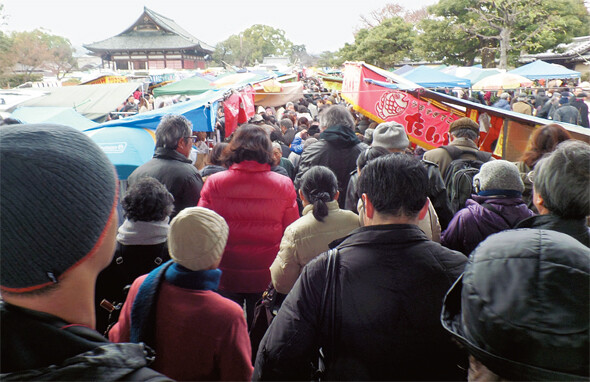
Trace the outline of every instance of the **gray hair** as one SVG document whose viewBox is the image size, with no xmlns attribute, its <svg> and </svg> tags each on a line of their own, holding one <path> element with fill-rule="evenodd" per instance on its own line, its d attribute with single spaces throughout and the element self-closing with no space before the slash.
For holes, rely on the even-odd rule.
<svg viewBox="0 0 590 382">
<path fill-rule="evenodd" d="M 163 116 L 156 130 L 156 147 L 161 147 L 171 149 L 176 149 L 180 138 L 187 137 L 192 135 L 192 124 L 185 116 L 169 114 L 164 116 Z"/>
<path fill-rule="evenodd" d="M 293 123 L 290 119 L 286 118 L 282 118 L 280 122 L 280 126 L 283 126 L 287 128 L 288 129 L 292 129 L 293 127 Z"/>
<path fill-rule="evenodd" d="M 477 142 L 479 138 L 479 134 L 474 131 L 474 130 L 467 128 L 461 128 L 456 130 L 451 133 L 454 137 L 459 138 L 467 138 L 475 142 Z"/>
<path fill-rule="evenodd" d="M 273 141 L 272 144 L 273 151 L 274 149 L 278 149 L 281 150 L 282 153 L 282 147 L 279 142 L 275 141 Z"/>
<path fill-rule="evenodd" d="M 334 126 L 340 126 L 343 128 L 348 128 L 354 131 L 354 121 L 350 112 L 343 106 L 337 105 L 327 107 L 321 112 L 319 118 L 320 123 L 320 127 L 324 129 Z"/>
<path fill-rule="evenodd" d="M 534 172 L 534 189 L 543 199 L 545 207 L 555 215 L 568 219 L 583 218 L 590 215 L 590 196 L 589 192 L 590 186 L 590 146 L 584 142 L 575 140 L 568 140 L 559 144 L 554 151 L 537 162 Z"/>
</svg>

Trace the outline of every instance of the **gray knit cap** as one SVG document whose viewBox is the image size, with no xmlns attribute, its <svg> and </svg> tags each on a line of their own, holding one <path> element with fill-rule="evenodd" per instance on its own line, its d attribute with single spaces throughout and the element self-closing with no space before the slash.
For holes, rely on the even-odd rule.
<svg viewBox="0 0 590 382">
<path fill-rule="evenodd" d="M 170 257 L 177 263 L 193 271 L 203 270 L 207 269 L 220 260 L 224 252 L 229 232 L 229 228 L 224 218 L 212 210 L 202 207 L 190 207 L 182 210 L 170 223 L 170 230 L 168 234 L 168 245 Z"/>
<path fill-rule="evenodd" d="M 117 189 L 115 170 L 103 151 L 84 134 L 72 128 L 60 125 L 35 124 L 0 127 L 0 182 L 2 189 L 0 196 L 0 286 L 3 291 L 18 293 L 33 291 L 58 282 L 64 273 L 94 253 L 103 240 L 108 222 L 115 218 Z"/>
<path fill-rule="evenodd" d="M 479 189 L 483 191 L 490 190 L 514 190 L 522 193 L 524 190 L 524 185 L 521 179 L 519 171 L 517 167 L 514 163 L 504 160 L 494 160 L 484 163 L 481 167 L 479 173 L 474 176 L 473 181 L 475 187 L 479 186 Z"/>
<path fill-rule="evenodd" d="M 392 149 L 403 150 L 407 148 L 409 144 L 409 141 L 404 127 L 400 124 L 396 122 L 385 122 L 378 125 L 373 132 L 372 146 L 381 147 L 388 149 Z"/>
</svg>

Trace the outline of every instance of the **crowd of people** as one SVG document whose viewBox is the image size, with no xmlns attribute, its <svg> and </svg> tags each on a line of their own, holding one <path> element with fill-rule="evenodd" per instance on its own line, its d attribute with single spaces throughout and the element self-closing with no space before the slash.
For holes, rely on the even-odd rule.
<svg viewBox="0 0 590 382">
<path fill-rule="evenodd" d="M 590 246 L 590 144 L 575 140 L 558 123 L 536 128 L 521 159 L 515 164 L 479 150 L 479 124 L 466 117 L 455 120 L 449 127 L 449 144 L 426 152 L 411 145 L 404 126 L 394 122 L 376 124 L 343 105 L 337 95 L 312 94 L 278 109 L 264 108 L 209 150 L 206 135 L 194 134 L 191 122 L 181 115 L 166 115 L 157 127 L 155 156 L 128 176 L 126 192 L 120 196 L 116 172 L 101 149 L 84 134 L 62 125 L 0 126 L 1 310 L 1 376 L 8 380 L 414 380 L 568 380 L 589 378 Z M 279 295 L 282 302 L 266 313 L 263 300 Z M 258 320 L 264 320 L 263 335 L 252 335 Z M 201 162 L 195 154 L 199 147 L 207 153 Z"/>
<path fill-rule="evenodd" d="M 469 97 L 468 93 L 461 94 L 462 98 L 478 103 L 502 109 L 539 117 L 559 122 L 563 122 L 588 128 L 590 128 L 589 118 L 590 114 L 590 98 L 586 90 L 573 86 L 550 89 L 536 89 L 528 92 L 522 91 L 504 91 L 497 96 L 492 91 L 482 92 L 476 92 Z"/>
</svg>

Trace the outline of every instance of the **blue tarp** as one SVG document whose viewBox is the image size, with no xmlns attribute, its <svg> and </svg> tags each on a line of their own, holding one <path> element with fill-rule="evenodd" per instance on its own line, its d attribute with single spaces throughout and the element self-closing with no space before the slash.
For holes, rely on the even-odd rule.
<svg viewBox="0 0 590 382">
<path fill-rule="evenodd" d="M 471 81 L 467 79 L 453 76 L 425 66 L 421 66 L 401 75 L 402 77 L 426 88 L 455 88 L 453 87 L 468 88 L 471 86 Z"/>
<path fill-rule="evenodd" d="M 580 72 L 574 71 L 560 65 L 547 63 L 541 60 L 538 60 L 510 71 L 507 73 L 517 74 L 532 80 L 547 79 L 556 79 L 579 78 L 581 74 Z"/>
<path fill-rule="evenodd" d="M 25 123 L 54 123 L 69 126 L 81 131 L 98 126 L 99 124 L 83 116 L 70 107 L 19 107 L 12 113 L 11 117 L 18 119 Z"/>
<path fill-rule="evenodd" d="M 126 180 L 131 173 L 139 166 L 145 163 L 151 159 L 153 155 L 155 147 L 155 131 L 148 129 L 120 126 L 114 126 L 90 130 L 85 132 L 105 153 L 115 167 L 120 180 Z"/>
<path fill-rule="evenodd" d="M 183 115 L 193 123 L 193 131 L 205 131 L 210 132 L 214 131 L 214 124 L 218 106 L 218 101 L 223 97 L 224 91 L 209 91 L 197 96 L 192 96 L 190 100 L 185 102 L 181 102 L 167 107 L 150 111 L 125 118 L 106 122 L 95 128 L 122 126 L 155 130 L 161 119 L 164 115 L 171 114 L 178 114 Z"/>
<path fill-rule="evenodd" d="M 411 66 L 406 64 L 400 68 L 392 72 L 398 75 L 402 75 L 411 71 L 415 68 Z"/>
</svg>

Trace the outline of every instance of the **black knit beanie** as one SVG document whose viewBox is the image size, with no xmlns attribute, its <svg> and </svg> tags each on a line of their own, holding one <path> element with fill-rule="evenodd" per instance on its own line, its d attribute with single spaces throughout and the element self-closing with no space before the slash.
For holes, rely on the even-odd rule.
<svg viewBox="0 0 590 382">
<path fill-rule="evenodd" d="M 64 273 L 95 252 L 104 239 L 107 223 L 115 217 L 117 186 L 114 168 L 100 148 L 84 134 L 72 128 L 58 125 L 35 124 L 0 127 L 0 286 L 3 291 L 18 293 L 33 291 L 58 282 Z"/>
</svg>

